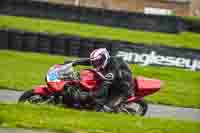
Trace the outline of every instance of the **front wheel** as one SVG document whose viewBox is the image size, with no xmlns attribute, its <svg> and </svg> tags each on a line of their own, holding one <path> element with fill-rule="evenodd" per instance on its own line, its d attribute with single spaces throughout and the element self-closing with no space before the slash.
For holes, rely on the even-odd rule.
<svg viewBox="0 0 200 133">
<path fill-rule="evenodd" d="M 148 109 L 148 104 L 142 99 L 139 100 L 134 102 L 133 102 L 125 104 L 123 108 L 123 112 L 125 112 L 129 114 L 137 115 L 144 116 L 146 113 Z"/>
<path fill-rule="evenodd" d="M 23 93 L 20 97 L 18 101 L 18 103 L 25 103 L 38 104 L 43 102 L 44 100 L 44 99 L 41 95 L 34 93 L 34 92 L 33 88 L 32 90 L 29 90 Z"/>
</svg>

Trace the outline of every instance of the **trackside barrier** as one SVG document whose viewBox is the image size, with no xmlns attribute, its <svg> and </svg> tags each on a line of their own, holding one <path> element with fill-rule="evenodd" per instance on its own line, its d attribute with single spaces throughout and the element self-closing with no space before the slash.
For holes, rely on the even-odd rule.
<svg viewBox="0 0 200 133">
<path fill-rule="evenodd" d="M 129 63 L 133 63 L 140 64 L 145 66 L 149 65 L 158 66 L 163 66 L 176 67 L 188 69 L 195 71 L 200 69 L 200 49 L 196 49 L 180 48 L 172 47 L 157 45 L 153 45 L 137 44 L 125 41 L 103 39 L 87 38 L 71 35 L 64 35 L 62 34 L 52 35 L 45 33 L 37 33 L 17 31 L 18 30 L 0 29 L 0 49 L 9 49 L 23 51 L 29 51 L 47 53 L 52 54 L 56 54 L 70 56 L 85 57 L 89 56 L 90 52 L 96 48 L 107 48 L 111 53 L 111 55 L 120 57 Z"/>
<path fill-rule="evenodd" d="M 6 30 L 1 30 L 0 28 L 0 49 L 8 49 L 8 31 Z"/>
</svg>

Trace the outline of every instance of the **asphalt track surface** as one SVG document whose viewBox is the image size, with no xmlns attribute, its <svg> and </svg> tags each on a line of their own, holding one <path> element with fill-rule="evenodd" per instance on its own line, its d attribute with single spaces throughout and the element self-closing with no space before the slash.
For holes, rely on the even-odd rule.
<svg viewBox="0 0 200 133">
<path fill-rule="evenodd" d="M 149 104 L 149 108 L 145 116 L 146 117 L 158 117 L 181 120 L 189 120 L 200 121 L 200 109 L 186 108 L 176 107 L 163 105 L 159 105 Z M 23 92 L 17 91 L 4 90 L 0 90 L 0 102 L 7 103 L 17 103 L 17 101 L 20 96 Z M 1 133 L 1 130 L 0 132 Z"/>
<path fill-rule="evenodd" d="M 11 128 L 0 128 L 0 133 L 55 133 L 57 132 L 53 132 L 44 130 L 40 130 L 26 129 L 21 129 L 17 128 L 19 129 Z"/>
</svg>

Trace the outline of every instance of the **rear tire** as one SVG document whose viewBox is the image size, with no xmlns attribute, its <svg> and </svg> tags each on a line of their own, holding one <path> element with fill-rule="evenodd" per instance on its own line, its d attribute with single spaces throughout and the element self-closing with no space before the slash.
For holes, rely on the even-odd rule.
<svg viewBox="0 0 200 133">
<path fill-rule="evenodd" d="M 138 112 L 135 113 L 138 114 L 142 116 L 144 116 L 146 113 L 148 109 L 148 105 L 146 101 L 142 100 L 138 100 L 140 101 L 135 102 L 140 105 L 140 109 L 142 109 Z"/>
<path fill-rule="evenodd" d="M 124 107 L 128 114 L 129 113 L 130 114 L 144 116 L 145 115 L 148 109 L 148 105 L 147 102 L 142 99 L 138 100 L 138 101 L 126 104 L 125 107 Z"/>
</svg>

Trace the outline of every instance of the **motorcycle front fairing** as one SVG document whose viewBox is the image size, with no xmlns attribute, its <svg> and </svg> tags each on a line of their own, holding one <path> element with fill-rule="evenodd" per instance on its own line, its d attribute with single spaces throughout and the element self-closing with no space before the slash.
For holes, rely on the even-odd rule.
<svg viewBox="0 0 200 133">
<path fill-rule="evenodd" d="M 68 76 L 74 73 L 73 68 L 71 62 L 70 64 L 60 65 L 55 65 L 49 69 L 49 70 L 46 77 L 47 83 L 47 84 L 51 89 L 52 90 L 57 92 L 58 91 L 62 91 L 64 88 L 64 86 L 66 83 L 80 85 L 82 90 L 88 91 L 92 91 L 96 90 L 100 82 L 100 80 L 98 80 L 96 73 L 90 69 L 85 69 L 80 71 L 80 79 L 70 79 L 62 80 L 65 75 L 69 75 Z"/>
<path fill-rule="evenodd" d="M 45 95 L 51 94 L 51 93 L 55 92 L 59 92 L 63 91 L 64 87 L 64 85 L 69 81 L 62 80 L 62 77 L 66 74 L 72 73 L 73 72 L 73 68 L 71 63 L 69 64 L 63 64 L 65 65 L 58 64 L 54 65 L 49 69 L 45 78 L 47 85 L 46 85 L 35 87 L 34 92 L 38 94 Z"/>
<path fill-rule="evenodd" d="M 36 86 L 34 89 L 34 93 L 37 94 L 44 96 L 48 96 L 50 93 L 47 86 L 45 85 L 39 85 L 41 86 Z"/>
</svg>

